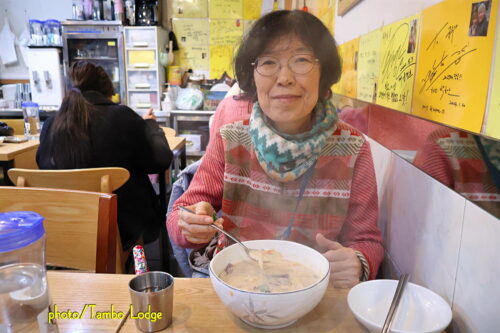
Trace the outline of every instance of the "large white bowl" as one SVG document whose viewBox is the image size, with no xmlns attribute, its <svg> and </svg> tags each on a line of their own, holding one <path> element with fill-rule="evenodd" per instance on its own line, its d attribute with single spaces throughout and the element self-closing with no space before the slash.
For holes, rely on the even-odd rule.
<svg viewBox="0 0 500 333">
<path fill-rule="evenodd" d="M 405 289 L 395 316 L 390 332 L 397 333 L 404 333 L 415 332 L 422 333 L 441 332 L 450 324 L 452 317 L 452 313 L 450 307 L 444 299 L 432 291 L 423 287 L 412 283 L 408 283 Z M 394 295 L 398 282 L 397 280 L 375 280 L 361 283 L 351 289 L 348 295 L 348 303 L 349 307 L 358 321 L 372 332 L 380 332 L 382 328 Z"/>
<path fill-rule="evenodd" d="M 220 299 L 230 311 L 242 320 L 252 326 L 271 329 L 284 327 L 290 325 L 313 309 L 322 299 L 326 291 L 329 280 L 329 263 L 325 257 L 315 250 L 299 243 L 279 240 L 257 240 L 244 242 L 249 248 L 260 249 L 273 249 L 279 251 L 286 259 L 301 263 L 315 271 L 320 277 L 316 283 L 304 289 L 290 292 L 268 294 L 245 291 L 231 287 L 219 278 L 220 274 L 228 264 L 248 259 L 241 246 L 235 244 L 224 249 L 211 260 L 210 267 L 210 276 L 213 287 Z"/>
</svg>

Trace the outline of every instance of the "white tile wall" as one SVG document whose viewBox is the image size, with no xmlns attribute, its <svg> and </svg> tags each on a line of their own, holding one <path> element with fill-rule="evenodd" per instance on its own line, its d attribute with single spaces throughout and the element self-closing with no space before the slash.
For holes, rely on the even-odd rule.
<svg viewBox="0 0 500 333">
<path fill-rule="evenodd" d="M 464 198 L 419 170 L 409 163 L 399 157 L 394 159 L 392 176 L 387 191 L 391 192 L 392 201 L 388 212 L 386 249 L 402 272 L 407 272 L 411 274 L 411 281 L 431 289 L 442 296 L 451 304 L 457 266 L 465 200 Z"/>
<path fill-rule="evenodd" d="M 412 273 L 411 281 L 428 288 L 439 294 L 453 307 L 454 315 L 452 323 L 453 333 L 472 332 L 500 332 L 500 288 L 497 282 L 500 275 L 500 220 L 468 201 L 458 194 L 419 170 L 375 141 L 368 139 L 371 145 L 377 180 L 379 199 L 379 225 L 385 238 L 386 256 L 382 271 L 384 278 L 397 278 L 402 271 Z"/>
<path fill-rule="evenodd" d="M 391 193 L 385 191 L 392 172 L 393 159 L 395 155 L 388 149 L 377 142 L 369 138 L 367 138 L 370 143 L 376 176 L 378 193 L 379 207 L 379 227 L 384 238 L 387 239 L 386 229 L 385 229 L 387 218 L 387 212 L 389 212 L 388 206 L 392 200 L 386 196 Z"/>
<path fill-rule="evenodd" d="M 467 332 L 496 333 L 500 331 L 500 288 L 499 284 L 500 272 L 500 221 L 474 204 L 467 201 L 465 210 L 463 231 L 453 306 L 454 316 L 457 320 L 453 321 L 453 332 Z"/>
</svg>

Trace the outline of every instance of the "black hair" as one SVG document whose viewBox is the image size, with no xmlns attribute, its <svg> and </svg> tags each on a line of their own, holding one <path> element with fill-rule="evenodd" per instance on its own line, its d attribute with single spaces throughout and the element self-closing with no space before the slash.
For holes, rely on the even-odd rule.
<svg viewBox="0 0 500 333">
<path fill-rule="evenodd" d="M 62 102 L 61 106 L 54 118 L 51 130 L 51 155 L 55 168 L 60 169 L 85 168 L 91 165 L 92 148 L 90 137 L 90 117 L 93 107 L 83 96 L 82 92 L 90 90 L 97 91 L 107 97 L 111 97 L 114 93 L 114 88 L 111 80 L 105 71 L 101 66 L 85 61 L 77 61 L 70 67 L 70 78 L 74 88 L 70 89 L 66 94 Z"/>
<path fill-rule="evenodd" d="M 239 86 L 245 93 L 245 97 L 254 101 L 257 100 L 256 86 L 254 80 L 254 68 L 252 64 L 262 53 L 267 48 L 280 37 L 291 35 L 297 36 L 304 44 L 310 48 L 318 59 L 321 65 L 321 69 L 319 89 L 319 95 L 320 99 L 328 98 L 330 91 L 330 87 L 335 83 L 339 81 L 341 74 L 341 59 L 338 53 L 335 40 L 332 35 L 322 22 L 312 14 L 297 10 L 280 10 L 269 13 L 258 20 L 244 38 L 241 44 L 234 61 L 235 65 L 235 71 Z"/>
</svg>

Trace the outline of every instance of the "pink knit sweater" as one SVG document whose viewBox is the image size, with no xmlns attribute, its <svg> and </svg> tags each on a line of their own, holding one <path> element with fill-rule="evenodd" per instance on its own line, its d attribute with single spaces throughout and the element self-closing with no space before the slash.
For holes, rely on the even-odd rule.
<svg viewBox="0 0 500 333">
<path fill-rule="evenodd" d="M 338 226 L 334 226 L 330 233 L 323 231 L 326 236 L 363 253 L 370 265 L 370 279 L 375 277 L 380 263 L 383 257 L 383 248 L 381 242 L 381 235 L 377 225 L 378 204 L 375 177 L 372 158 L 368 142 L 364 142 L 355 161 L 347 213 L 342 224 Z M 200 245 L 189 243 L 182 234 L 177 224 L 178 218 L 178 206 L 186 206 L 202 201 L 210 202 L 217 211 L 223 206 L 222 200 L 224 187 L 224 175 L 225 171 L 224 148 L 220 132 L 221 126 L 240 120 L 248 119 L 251 111 L 251 103 L 244 101 L 237 101 L 231 97 L 222 101 L 215 115 L 211 130 L 210 140 L 207 151 L 199 168 L 188 189 L 175 203 L 172 211 L 168 218 L 167 225 L 171 237 L 179 246 L 195 248 Z M 359 134 L 358 132 L 345 123 L 339 122 L 339 128 Z"/>
</svg>

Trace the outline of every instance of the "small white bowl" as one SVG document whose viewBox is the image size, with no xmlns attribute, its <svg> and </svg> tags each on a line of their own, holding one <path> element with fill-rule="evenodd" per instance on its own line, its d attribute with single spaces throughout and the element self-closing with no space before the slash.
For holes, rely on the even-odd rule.
<svg viewBox="0 0 500 333">
<path fill-rule="evenodd" d="M 290 325 L 313 309 L 323 298 L 329 283 L 329 263 L 327 259 L 314 249 L 298 243 L 279 240 L 256 240 L 243 242 L 248 248 L 259 249 L 273 249 L 279 251 L 285 259 L 301 263 L 315 271 L 320 276 L 317 282 L 309 287 L 295 291 L 279 293 L 259 293 L 240 290 L 227 284 L 219 278 L 219 274 L 223 271 L 227 264 L 245 260 L 246 255 L 241 246 L 235 244 L 224 249 L 211 260 L 210 267 L 210 277 L 214 290 L 227 308 L 235 315 L 248 324 L 256 327 L 270 329 L 285 327 Z"/>
<path fill-rule="evenodd" d="M 442 332 L 449 324 L 452 318 L 452 312 L 450 307 L 446 301 L 440 296 L 428 289 L 412 283 L 408 283 L 401 298 L 390 332 L 397 333 L 407 333 L 411 332 L 426 333 Z M 394 295 L 398 282 L 397 280 L 374 280 L 361 283 L 352 288 L 348 295 L 348 305 L 354 315 L 358 321 L 372 332 L 380 332 L 382 328 Z"/>
</svg>

